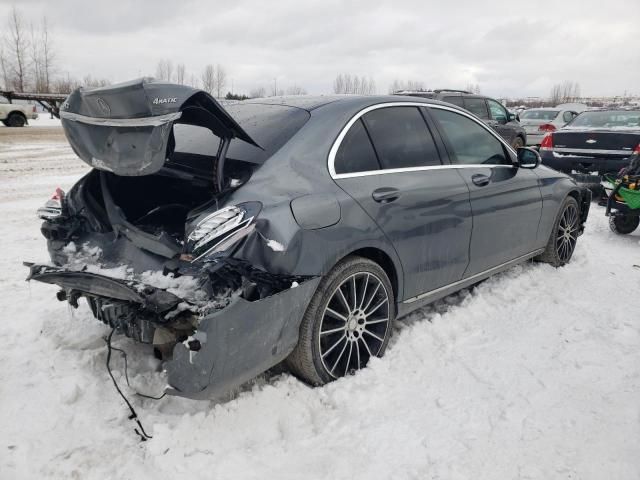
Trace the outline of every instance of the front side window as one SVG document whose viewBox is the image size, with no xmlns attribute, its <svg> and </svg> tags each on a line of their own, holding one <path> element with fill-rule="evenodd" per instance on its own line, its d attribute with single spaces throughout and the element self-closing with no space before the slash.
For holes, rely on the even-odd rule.
<svg viewBox="0 0 640 480">
<path fill-rule="evenodd" d="M 383 169 L 390 169 L 440 165 L 440 158 L 433 139 L 425 121 L 417 107 L 395 107 L 381 108 L 370 112 L 364 115 L 363 119 L 371 138 Z"/>
<path fill-rule="evenodd" d="M 474 114 L 480 118 L 485 119 L 489 118 L 488 112 L 484 98 L 464 98 L 464 108 Z"/>
<path fill-rule="evenodd" d="M 374 150 L 368 135 L 361 120 L 354 123 L 345 136 L 336 155 L 334 166 L 336 173 L 340 174 L 347 173 L 353 173 L 366 171 L 379 170 L 379 164 Z"/>
<path fill-rule="evenodd" d="M 508 116 L 506 111 L 504 107 L 496 101 L 487 98 L 487 102 L 490 110 L 491 118 L 494 120 L 499 121 L 501 120 L 506 122 L 508 120 Z"/>
<path fill-rule="evenodd" d="M 511 165 L 512 163 L 501 142 L 486 129 L 474 121 L 460 114 L 446 110 L 431 108 L 431 112 L 449 142 L 450 147 L 453 151 L 451 157 L 452 163 L 461 164 L 480 164 L 491 165 L 500 164 Z"/>
</svg>

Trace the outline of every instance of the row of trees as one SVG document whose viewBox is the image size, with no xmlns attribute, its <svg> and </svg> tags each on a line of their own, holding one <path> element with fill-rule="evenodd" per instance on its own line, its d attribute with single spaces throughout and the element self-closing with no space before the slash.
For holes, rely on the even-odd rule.
<svg viewBox="0 0 640 480">
<path fill-rule="evenodd" d="M 377 92 L 375 81 L 370 77 L 364 77 L 366 76 L 359 77 L 358 75 L 344 74 L 340 73 L 335 79 L 333 85 L 333 92 L 337 94 L 361 94 L 365 95 L 374 94 Z"/>
<path fill-rule="evenodd" d="M 563 103 L 569 103 L 578 101 L 580 98 L 580 86 L 578 82 L 567 80 L 561 83 L 556 84 L 552 87 L 550 95 L 550 102 L 553 106 Z"/>
</svg>

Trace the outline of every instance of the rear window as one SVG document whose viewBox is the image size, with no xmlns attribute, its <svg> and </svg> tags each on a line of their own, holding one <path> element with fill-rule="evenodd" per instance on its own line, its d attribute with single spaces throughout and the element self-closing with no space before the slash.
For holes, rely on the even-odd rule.
<svg viewBox="0 0 640 480">
<path fill-rule="evenodd" d="M 637 129 L 640 127 L 640 111 L 600 111 L 598 112 L 584 112 L 578 115 L 569 125 L 572 127 L 611 128 L 613 129 L 618 128 L 624 129 L 626 128 Z"/>
<path fill-rule="evenodd" d="M 555 119 L 558 115 L 560 111 L 546 110 L 527 110 L 519 115 L 520 119 L 535 120 L 551 121 Z"/>
<path fill-rule="evenodd" d="M 227 159 L 242 161 L 257 164 L 261 164 L 274 153 L 278 150 L 306 123 L 310 116 L 309 112 L 303 109 L 280 105 L 248 104 L 239 103 L 225 107 L 227 111 L 240 125 L 263 149 L 258 148 L 239 139 L 235 139 L 231 141 L 227 155 Z M 219 145 L 219 138 L 208 129 L 191 125 L 174 124 L 175 151 L 181 153 L 215 156 Z"/>
<path fill-rule="evenodd" d="M 453 104 L 460 107 L 464 107 L 463 102 L 463 100 L 461 96 L 446 96 L 448 97 L 443 97 L 442 101 Z"/>
<path fill-rule="evenodd" d="M 484 98 L 464 98 L 464 108 L 474 114 L 480 118 L 485 119 L 489 118 L 487 107 Z"/>
</svg>

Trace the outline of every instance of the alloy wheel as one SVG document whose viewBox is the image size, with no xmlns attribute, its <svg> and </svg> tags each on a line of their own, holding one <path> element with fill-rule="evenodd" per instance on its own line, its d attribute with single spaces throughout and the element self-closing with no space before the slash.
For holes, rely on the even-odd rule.
<svg viewBox="0 0 640 480">
<path fill-rule="evenodd" d="M 380 278 L 369 272 L 359 272 L 348 277 L 334 290 L 323 312 L 318 337 L 318 346 L 323 367 L 332 377 L 336 378 L 365 367 L 371 357 L 376 356 L 382 351 L 390 324 L 390 316 L 389 293 Z"/>
<path fill-rule="evenodd" d="M 578 234 L 579 215 L 576 206 L 570 203 L 565 209 L 558 225 L 558 229 L 556 239 L 556 249 L 558 257 L 562 263 L 568 262 L 571 257 L 576 245 Z"/>
</svg>

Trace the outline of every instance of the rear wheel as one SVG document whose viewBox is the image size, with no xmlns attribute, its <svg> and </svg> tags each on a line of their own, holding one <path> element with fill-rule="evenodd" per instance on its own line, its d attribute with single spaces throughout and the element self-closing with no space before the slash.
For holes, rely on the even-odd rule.
<svg viewBox="0 0 640 480">
<path fill-rule="evenodd" d="M 26 119 L 23 114 L 17 113 L 14 113 L 10 114 L 7 120 L 7 126 L 14 127 L 23 127 L 26 123 Z"/>
<path fill-rule="evenodd" d="M 580 228 L 580 217 L 578 203 L 573 197 L 569 196 L 564 201 L 554 225 L 548 242 L 545 250 L 537 259 L 557 267 L 562 266 L 569 262 L 575 249 Z"/>
<path fill-rule="evenodd" d="M 365 367 L 371 357 L 383 355 L 392 332 L 392 327 L 395 316 L 395 301 L 390 281 L 384 270 L 373 261 L 355 256 L 341 261 L 321 282 L 302 320 L 298 344 L 287 360 L 290 370 L 300 378 L 314 385 L 321 385 Z"/>
<path fill-rule="evenodd" d="M 615 233 L 620 234 L 630 234 L 637 228 L 640 223 L 640 216 L 621 215 L 609 216 L 609 226 L 611 230 Z"/>
</svg>

